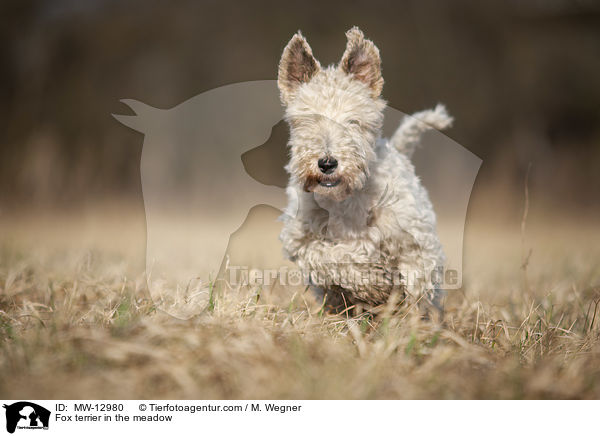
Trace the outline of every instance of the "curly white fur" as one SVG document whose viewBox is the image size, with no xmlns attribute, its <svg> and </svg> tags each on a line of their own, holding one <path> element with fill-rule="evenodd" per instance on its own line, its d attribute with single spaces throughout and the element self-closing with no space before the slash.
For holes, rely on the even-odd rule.
<svg viewBox="0 0 600 436">
<path fill-rule="evenodd" d="M 426 110 L 404 117 L 399 127 L 390 139 L 392 146 L 410 158 L 420 142 L 422 134 L 430 129 L 443 130 L 451 126 L 453 122 L 453 118 L 448 114 L 444 105 L 439 104 L 432 110 Z"/>
<path fill-rule="evenodd" d="M 280 236 L 286 255 L 311 277 L 312 282 L 332 295 L 344 295 L 344 299 L 376 305 L 386 302 L 392 292 L 399 291 L 414 302 L 422 297 L 436 303 L 436 281 L 432 277 L 437 267 L 443 266 L 445 259 L 436 231 L 436 220 L 432 205 L 409 159 L 422 133 L 430 128 L 445 128 L 453 121 L 442 106 L 407 117 L 390 140 L 381 137 L 385 104 L 380 95 L 383 84 L 378 50 L 356 27 L 347 32 L 348 43 L 340 64 L 322 69 L 302 35 L 296 33 L 285 50 L 280 64 L 278 81 L 290 133 L 291 159 L 286 169 L 291 173 L 287 190 L 289 202 L 283 216 L 284 226 Z M 335 158 L 339 164 L 332 174 L 326 174 L 319 168 L 318 160 L 325 157 Z"/>
</svg>

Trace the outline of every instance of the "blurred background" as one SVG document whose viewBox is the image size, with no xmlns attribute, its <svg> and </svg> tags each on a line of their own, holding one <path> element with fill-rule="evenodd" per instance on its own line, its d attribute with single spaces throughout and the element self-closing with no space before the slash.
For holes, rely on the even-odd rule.
<svg viewBox="0 0 600 436">
<path fill-rule="evenodd" d="M 0 1 L 0 395 L 9 398 L 437 398 L 600 398 L 600 229 L 600 0 L 540 0 L 284 1 L 4 0 Z M 134 99 L 159 109 L 170 109 L 209 90 L 239 82 L 275 79 L 281 52 L 293 34 L 301 28 L 322 64 L 338 63 L 347 41 L 343 33 L 355 24 L 381 49 L 385 82 L 383 96 L 393 108 L 408 114 L 444 103 L 456 120 L 453 128 L 443 133 L 482 159 L 464 226 L 463 289 L 448 293 L 446 328 L 426 328 L 417 317 L 402 318 L 359 336 L 338 317 L 322 317 L 318 301 L 288 286 L 249 292 L 209 292 L 178 281 L 165 296 L 150 285 L 159 275 L 152 265 L 152 214 L 145 215 L 139 168 L 145 136 L 118 122 L 111 114 L 134 114 L 120 99 Z M 220 235 L 184 209 L 173 207 L 162 222 L 167 241 L 190 243 L 190 251 L 155 249 L 175 265 L 169 275 L 186 265 L 177 254 L 200 262 L 210 256 L 219 265 L 252 265 L 245 254 L 281 256 L 276 208 L 253 207 L 226 247 L 229 257 L 190 237 L 192 229 Z M 279 122 L 264 145 L 242 153 L 237 162 L 259 183 L 282 186 L 288 127 Z M 223 206 L 242 201 L 221 195 L 209 202 L 216 221 L 225 228 Z M 206 313 L 185 324 L 163 316 L 160 309 L 186 317 L 195 314 L 195 301 Z M 229 173 L 214 176 L 208 171 L 207 187 L 235 186 Z M 238 124 L 230 126 L 247 136 L 249 128 Z M 448 164 L 458 180 L 464 172 Z M 210 115 L 191 125 L 210 123 Z M 439 218 L 442 201 L 434 199 Z"/>
<path fill-rule="evenodd" d="M 170 108 L 204 91 L 235 82 L 275 78 L 281 51 L 293 33 L 301 29 L 323 65 L 339 61 L 345 42 L 344 31 L 356 24 L 381 48 L 385 80 L 384 96 L 395 109 L 410 113 L 444 102 L 455 117 L 455 127 L 446 134 L 484 160 L 474 191 L 474 199 L 497 213 L 522 207 L 525 174 L 531 162 L 530 199 L 550 211 L 571 210 L 591 212 L 598 207 L 600 184 L 600 2 L 551 0 L 501 1 L 412 1 L 264 2 L 68 0 L 8 0 L 0 4 L 0 63 L 0 211 L 6 213 L 21 210 L 76 207 L 109 199 L 142 206 L 139 161 L 144 137 L 113 120 L 111 113 L 132 113 L 118 101 L 123 98 L 137 99 L 157 108 Z M 283 147 L 286 134 L 278 136 Z"/>
</svg>

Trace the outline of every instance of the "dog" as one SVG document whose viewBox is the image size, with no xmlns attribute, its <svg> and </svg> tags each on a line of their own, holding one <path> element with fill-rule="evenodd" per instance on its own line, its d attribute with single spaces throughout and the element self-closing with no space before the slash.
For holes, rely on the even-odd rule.
<svg viewBox="0 0 600 436">
<path fill-rule="evenodd" d="M 278 87 L 290 133 L 289 137 L 290 159 L 285 168 L 290 175 L 286 191 L 288 203 L 282 217 L 283 227 L 280 236 L 285 256 L 296 263 L 315 291 L 322 294 L 330 307 L 337 310 L 356 304 L 375 306 L 385 304 L 392 295 L 400 295 L 402 301 L 417 303 L 425 301 L 441 309 L 442 293 L 437 272 L 444 266 L 445 258 L 436 230 L 436 217 L 427 193 L 416 174 L 410 159 L 423 133 L 432 128 L 440 130 L 450 126 L 453 121 L 443 105 L 405 118 L 390 139 L 381 138 L 386 102 L 382 97 L 383 81 L 379 50 L 356 26 L 346 32 L 347 44 L 339 64 L 322 68 L 300 30 L 293 36 L 283 51 L 278 70 Z"/>
</svg>

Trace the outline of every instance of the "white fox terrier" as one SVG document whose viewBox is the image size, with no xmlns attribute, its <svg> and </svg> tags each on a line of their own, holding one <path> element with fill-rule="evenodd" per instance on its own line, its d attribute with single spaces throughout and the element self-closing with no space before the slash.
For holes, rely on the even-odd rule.
<svg viewBox="0 0 600 436">
<path fill-rule="evenodd" d="M 347 32 L 347 45 L 339 65 L 323 68 L 313 55 L 310 46 L 300 32 L 294 35 L 284 50 L 279 66 L 278 83 L 281 99 L 285 107 L 285 119 L 290 127 L 291 158 L 286 168 L 290 176 L 287 192 L 288 204 L 282 218 L 284 226 L 280 236 L 286 256 L 296 263 L 315 290 L 324 293 L 328 306 L 339 309 L 357 302 L 373 306 L 384 304 L 394 292 L 413 303 L 423 299 L 441 308 L 439 284 L 435 276 L 446 260 L 436 231 L 436 218 L 427 193 L 416 174 L 410 158 L 423 132 L 431 128 L 443 129 L 451 125 L 452 120 L 443 106 L 406 117 L 390 139 L 382 138 L 381 134 L 386 103 L 381 97 L 383 82 L 379 49 L 355 26 Z"/>
</svg>

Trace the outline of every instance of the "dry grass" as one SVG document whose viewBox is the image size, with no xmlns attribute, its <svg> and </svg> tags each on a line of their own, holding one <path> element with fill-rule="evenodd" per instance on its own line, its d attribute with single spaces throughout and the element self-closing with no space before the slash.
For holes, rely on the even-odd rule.
<svg viewBox="0 0 600 436">
<path fill-rule="evenodd" d="M 392 315 L 388 310 L 375 319 L 325 315 L 307 293 L 225 290 L 216 293 L 211 309 L 191 320 L 181 321 L 157 311 L 147 292 L 135 241 L 143 240 L 138 213 L 133 224 L 119 218 L 112 225 L 128 237 L 75 244 L 61 244 L 60 219 L 45 222 L 41 233 L 39 219 L 4 221 L 0 257 L 0 395 L 5 398 L 240 398 L 366 399 L 567 398 L 600 398 L 600 291 L 598 230 L 593 222 L 548 221 L 532 216 L 525 244 L 533 250 L 531 258 L 523 257 L 518 218 L 513 225 L 474 222 L 467 230 L 465 257 L 467 270 L 464 290 L 450 293 L 444 325 L 425 321 L 406 308 Z M 70 233 L 69 239 L 82 241 Z"/>
</svg>

